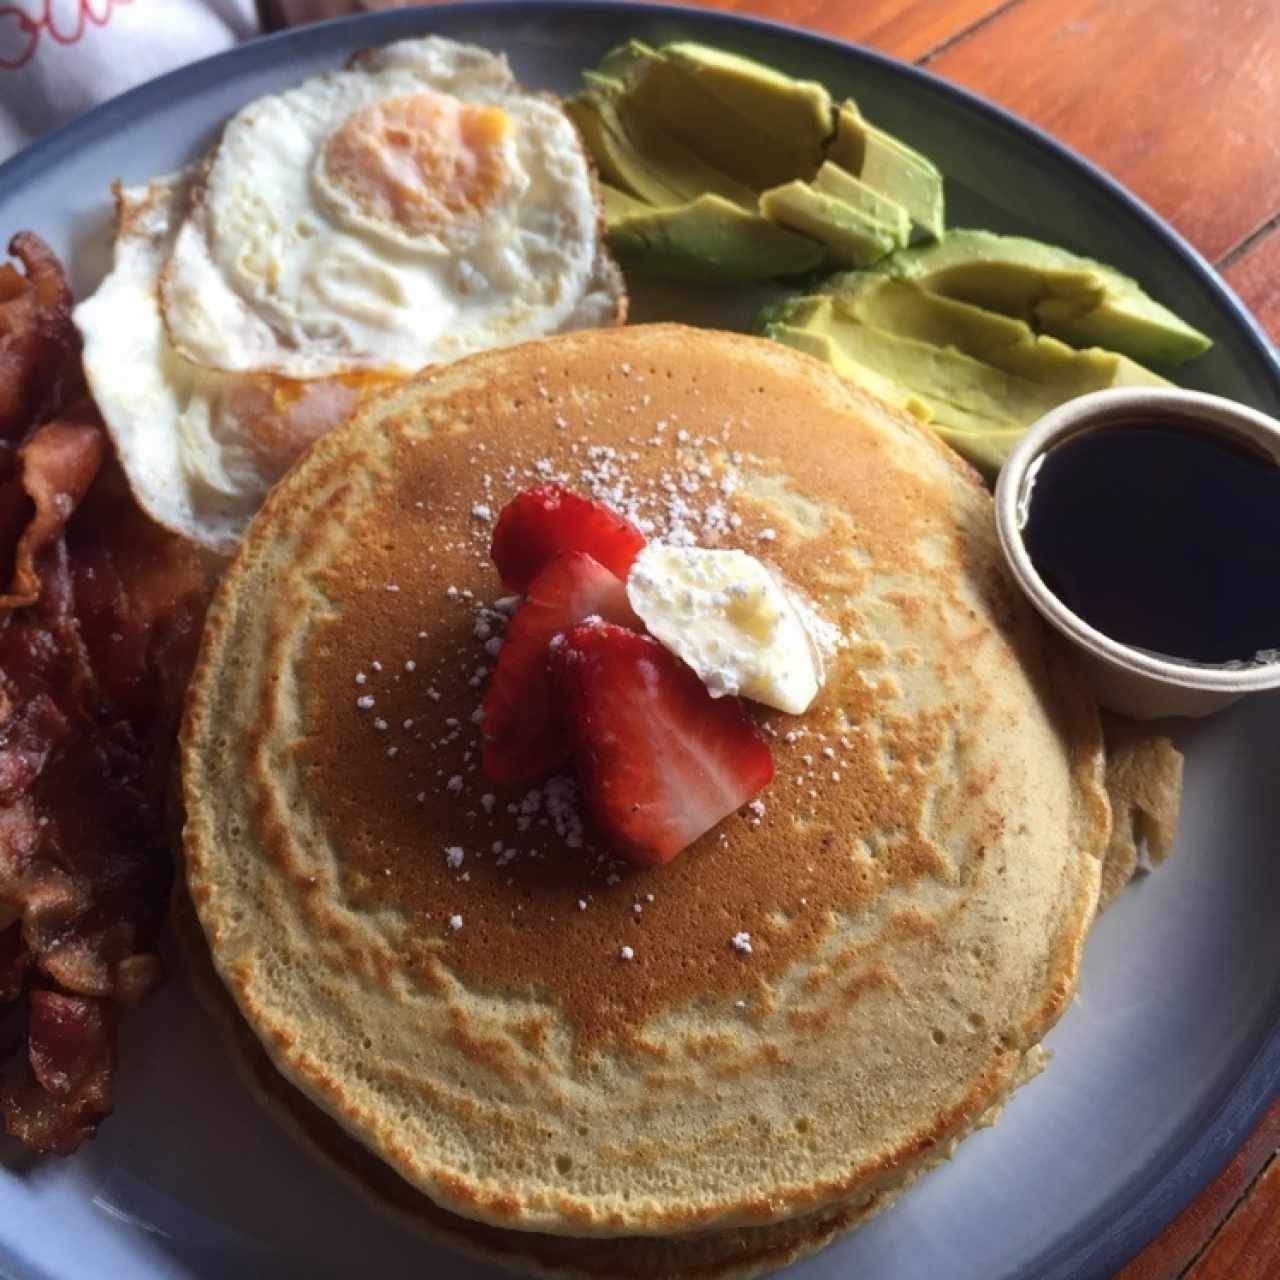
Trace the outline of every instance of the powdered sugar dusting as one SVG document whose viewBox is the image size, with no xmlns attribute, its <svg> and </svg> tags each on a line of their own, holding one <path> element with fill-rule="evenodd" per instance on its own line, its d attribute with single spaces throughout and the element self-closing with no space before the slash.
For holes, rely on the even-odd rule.
<svg viewBox="0 0 1280 1280">
<path fill-rule="evenodd" d="M 677 546 L 756 548 L 785 540 L 785 532 L 764 526 L 743 491 L 745 468 L 756 464 L 730 447 L 731 422 L 714 432 L 700 432 L 671 414 L 659 417 L 641 391 L 643 370 L 631 371 L 631 397 L 620 408 L 635 425 L 628 442 L 603 445 L 592 438 L 592 421 L 574 406 L 539 391 L 546 449 L 521 441 L 486 450 L 475 444 L 465 492 L 431 494 L 430 511 L 454 513 L 449 540 L 435 543 L 422 531 L 423 562 L 435 571 L 432 556 L 452 555 L 456 580 L 435 576 L 429 613 L 423 613 L 412 560 L 368 584 L 385 616 L 403 615 L 402 639 L 360 656 L 359 670 L 350 670 L 356 731 L 380 736 L 390 804 L 397 792 L 450 841 L 429 865 L 453 893 L 464 884 L 513 883 L 542 874 L 543 863 L 570 869 L 565 901 L 548 912 L 587 930 L 615 927 L 634 937 L 645 928 L 662 929 L 664 905 L 636 888 L 635 870 L 600 841 L 586 820 L 578 782 L 570 772 L 553 775 L 534 787 L 504 788 L 489 783 L 482 768 L 484 700 L 494 667 L 501 661 L 508 625 L 523 600 L 503 588 L 488 559 L 493 524 L 514 494 L 535 484 L 555 483 L 605 504 L 634 523 L 649 539 Z M 471 897 L 435 909 L 451 935 L 460 933 L 466 911 L 468 947 L 476 947 L 492 919 L 490 899 L 470 888 Z M 824 756 L 825 770 L 804 766 L 802 791 L 838 780 L 844 752 Z M 756 799 L 746 806 L 736 828 L 744 839 L 765 820 L 765 801 Z M 730 936 L 729 954 L 753 955 L 753 935 L 741 928 Z M 633 963 L 637 951 L 615 935 L 618 960 Z M 839 645 L 839 632 L 814 619 L 823 641 Z M 533 902 L 508 905 L 513 918 L 536 909 Z M 463 582 L 488 583 L 488 590 L 469 590 Z"/>
</svg>

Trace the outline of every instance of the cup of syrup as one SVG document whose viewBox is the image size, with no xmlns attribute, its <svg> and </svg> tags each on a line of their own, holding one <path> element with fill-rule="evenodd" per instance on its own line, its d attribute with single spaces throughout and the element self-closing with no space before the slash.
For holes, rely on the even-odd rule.
<svg viewBox="0 0 1280 1280">
<path fill-rule="evenodd" d="M 1206 715 L 1255 690 L 1280 687 L 1280 421 L 1218 396 L 1174 389 L 1123 388 L 1084 395 L 1050 412 L 1029 429 L 1003 466 L 995 491 L 997 530 L 1011 573 L 1039 612 L 1081 651 L 1102 705 L 1136 718 Z"/>
</svg>

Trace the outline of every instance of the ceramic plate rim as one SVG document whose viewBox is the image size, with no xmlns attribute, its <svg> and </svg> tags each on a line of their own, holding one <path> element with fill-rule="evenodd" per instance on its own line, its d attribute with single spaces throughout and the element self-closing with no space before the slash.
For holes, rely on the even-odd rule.
<svg viewBox="0 0 1280 1280">
<path fill-rule="evenodd" d="M 458 0 L 445 6 L 424 6 L 348 16 L 264 35 L 153 79 L 112 99 L 40 139 L 0 165 L 0 186 L 11 191 L 58 165 L 65 156 L 97 140 L 115 136 L 121 124 L 144 119 L 193 88 L 216 82 L 225 67 L 243 73 L 289 61 L 294 46 L 338 44 L 351 32 L 349 47 L 395 37 L 410 23 L 420 23 L 426 32 L 441 13 L 476 18 L 518 12 L 522 19 L 631 12 L 648 22 L 664 18 L 720 30 L 769 34 L 884 70 L 912 87 L 964 106 L 1052 156 L 1079 180 L 1101 191 L 1165 245 L 1214 300 L 1253 351 L 1276 393 L 1280 396 L 1280 356 L 1252 315 L 1211 264 L 1153 210 L 1110 175 L 1055 138 L 1011 112 L 927 70 L 884 53 L 777 21 L 679 5 L 618 0 Z M 1238 1079 L 1207 1109 L 1203 1125 L 1189 1144 L 1179 1137 L 1121 1199 L 1078 1223 L 1058 1245 L 1009 1280 L 1052 1280 L 1109 1275 L 1150 1242 L 1220 1172 L 1280 1089 L 1280 1003 L 1278 999 L 1268 1034 Z M 13 1259 L 10 1250 L 0 1241 L 0 1258 Z"/>
</svg>

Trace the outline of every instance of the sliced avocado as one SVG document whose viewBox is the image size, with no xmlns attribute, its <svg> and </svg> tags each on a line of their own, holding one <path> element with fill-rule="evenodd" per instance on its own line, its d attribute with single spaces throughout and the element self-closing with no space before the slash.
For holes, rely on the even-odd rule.
<svg viewBox="0 0 1280 1280">
<path fill-rule="evenodd" d="M 624 83 L 622 79 L 610 74 L 602 69 L 586 69 L 581 72 L 585 84 L 589 89 L 593 89 L 608 96 L 618 95 L 623 91 Z"/>
<path fill-rule="evenodd" d="M 635 40 L 607 54 L 601 65 L 601 74 L 621 85 L 619 101 L 625 103 L 628 122 L 645 118 L 657 133 L 673 137 L 713 167 L 757 192 L 798 177 L 810 179 L 822 162 L 825 143 L 832 130 L 829 105 L 821 122 L 811 117 L 802 129 L 766 131 L 761 124 L 776 109 L 798 118 L 786 87 L 801 84 L 801 95 L 807 98 L 809 82 L 797 82 L 761 66 L 755 81 L 746 72 L 757 64 L 737 59 L 733 75 L 722 69 L 706 74 L 696 69 L 695 46 L 686 44 L 679 63 Z M 749 99 L 753 83 L 757 91 L 748 115 L 739 107 Z M 732 98 L 739 106 L 732 106 L 725 98 Z"/>
<path fill-rule="evenodd" d="M 633 39 L 608 52 L 594 71 L 584 72 L 585 89 L 567 104 L 609 188 L 605 218 L 616 246 L 637 265 L 694 280 L 698 275 L 693 255 L 697 243 L 714 244 L 717 256 L 702 274 L 707 279 L 759 280 L 810 269 L 817 265 L 866 266 L 909 243 L 912 218 L 937 221 L 941 215 L 940 179 L 928 162 L 862 120 L 851 103 L 845 109 L 858 123 L 845 125 L 845 150 L 857 159 L 858 173 L 826 160 L 836 135 L 834 104 L 825 88 L 729 53 L 687 41 L 655 48 Z M 750 256 L 730 268 L 723 255 L 735 245 Z M 743 216 L 730 218 L 722 204 L 737 204 Z M 801 238 L 813 242 L 803 253 L 797 246 Z M 862 170 L 884 179 L 869 182 Z M 650 208 L 633 208 L 623 197 Z M 758 224 L 776 223 L 772 233 Z"/>
<path fill-rule="evenodd" d="M 566 102 L 565 107 L 593 158 L 600 175 L 616 188 L 650 204 L 672 203 L 688 197 L 680 189 L 679 178 L 665 179 L 660 166 L 639 155 L 627 137 L 609 100 L 593 92 L 586 92 Z"/>
<path fill-rule="evenodd" d="M 984 231 L 959 229 L 950 231 L 938 244 L 905 251 L 883 265 L 885 270 L 914 281 L 935 294 L 980 306 L 1024 321 L 1033 328 L 1077 346 L 1104 346 L 1142 362 L 1165 365 L 1179 364 L 1208 350 L 1211 341 L 1144 293 L 1138 283 L 1109 266 L 1027 238 L 1003 236 Z"/>
<path fill-rule="evenodd" d="M 602 58 L 597 68 L 597 74 L 614 80 L 620 89 L 641 78 L 653 62 L 662 60 L 658 50 L 633 37 L 623 43 L 610 49 Z M 592 74 L 584 71 L 584 76 Z"/>
<path fill-rule="evenodd" d="M 798 79 L 747 58 L 691 41 L 665 44 L 661 50 L 662 57 L 691 76 L 724 105 L 761 134 L 792 148 L 799 142 L 817 147 L 829 139 L 833 132 L 833 102 L 826 88 L 818 82 Z"/>
<path fill-rule="evenodd" d="M 830 163 L 823 165 L 813 185 L 797 180 L 762 193 L 759 203 L 760 211 L 772 221 L 802 232 L 826 245 L 837 262 L 850 266 L 868 265 L 907 243 L 910 227 L 905 210 L 881 197 Z"/>
<path fill-rule="evenodd" d="M 863 209 L 872 216 L 892 226 L 896 234 L 899 227 L 904 228 L 900 234 L 905 240 L 910 230 L 910 219 L 905 208 L 852 175 L 832 161 L 825 161 L 812 182 L 817 189 Z"/>
<path fill-rule="evenodd" d="M 1105 379 L 1100 385 L 1162 385 L 1165 381 L 1119 353 L 1093 348 L 1081 352 L 1048 335 L 1036 335 L 1024 322 L 959 300 L 938 296 L 920 289 L 915 282 L 880 277 L 868 271 L 840 277 L 831 292 L 835 308 L 860 324 L 941 347 L 952 347 L 975 359 L 1044 386 L 1063 385 L 1073 396 L 1081 378 L 1100 370 Z"/>
<path fill-rule="evenodd" d="M 811 294 L 792 294 L 761 308 L 756 315 L 754 327 L 758 333 L 766 333 L 770 325 L 781 324 L 796 326 L 805 326 L 812 315 L 831 304 L 828 295 L 815 293 Z"/>
<path fill-rule="evenodd" d="M 869 363 L 859 363 L 855 365 L 846 358 L 833 338 L 817 329 L 786 323 L 780 320 L 768 327 L 766 336 L 827 362 L 849 380 L 889 404 L 893 404 L 909 413 L 923 424 L 930 425 L 931 415 L 927 405 Z"/>
<path fill-rule="evenodd" d="M 763 321 L 766 335 L 826 359 L 847 378 L 926 423 L 973 463 L 988 472 L 997 470 L 1022 432 L 1049 409 L 1086 392 L 1119 385 L 1164 385 L 1164 380 L 1118 353 L 1094 349 L 1079 352 L 1051 337 L 1037 336 L 1022 322 L 932 294 L 916 285 L 874 271 L 835 277 L 822 292 L 773 309 Z"/>
<path fill-rule="evenodd" d="M 628 137 L 640 155 L 647 159 L 660 156 L 666 172 L 678 174 L 682 183 L 687 185 L 689 199 L 706 193 L 719 195 L 749 210 L 756 209 L 757 194 L 754 188 L 739 182 L 720 169 L 708 163 L 695 152 L 658 126 L 638 106 L 624 97 L 618 104 L 617 116 Z"/>
<path fill-rule="evenodd" d="M 865 119 L 851 98 L 840 105 L 837 115 L 836 132 L 828 151 L 829 159 L 887 198 L 904 207 L 914 223 L 935 240 L 943 234 L 944 224 L 943 182 L 941 173 L 927 158 Z"/>
<path fill-rule="evenodd" d="M 824 257 L 823 248 L 812 240 L 787 230 L 716 195 L 705 195 L 682 205 L 636 211 L 624 211 L 618 218 L 609 217 L 609 245 L 625 265 L 635 265 L 655 275 L 688 280 L 710 280 L 739 283 L 807 272 L 817 267 Z"/>
<path fill-rule="evenodd" d="M 644 123 L 622 116 L 615 97 L 595 85 L 565 105 L 583 137 L 605 179 L 619 189 L 655 206 L 688 202 L 708 191 L 753 208 L 756 194 L 706 164 L 675 139 Z"/>
<path fill-rule="evenodd" d="M 624 217 L 652 213 L 654 207 L 624 192 L 602 180 L 599 187 L 607 226 L 611 226 Z"/>
</svg>

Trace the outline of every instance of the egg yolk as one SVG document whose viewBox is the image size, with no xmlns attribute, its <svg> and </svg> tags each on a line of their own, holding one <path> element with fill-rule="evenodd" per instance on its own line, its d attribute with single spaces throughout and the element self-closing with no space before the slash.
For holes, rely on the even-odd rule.
<svg viewBox="0 0 1280 1280">
<path fill-rule="evenodd" d="M 279 477 L 307 446 L 339 424 L 368 396 L 401 380 L 400 376 L 376 370 L 361 370 L 326 378 L 298 380 L 271 374 L 252 374 L 224 379 L 215 408 L 215 417 L 244 442 L 259 468 L 274 478 Z"/>
<path fill-rule="evenodd" d="M 509 117 L 498 107 L 464 103 L 450 96 L 424 92 L 371 105 L 350 116 L 326 141 L 322 163 L 331 182 L 348 196 L 365 216 L 412 236 L 434 235 L 474 221 L 503 197 L 509 184 L 505 142 L 512 126 Z"/>
</svg>

